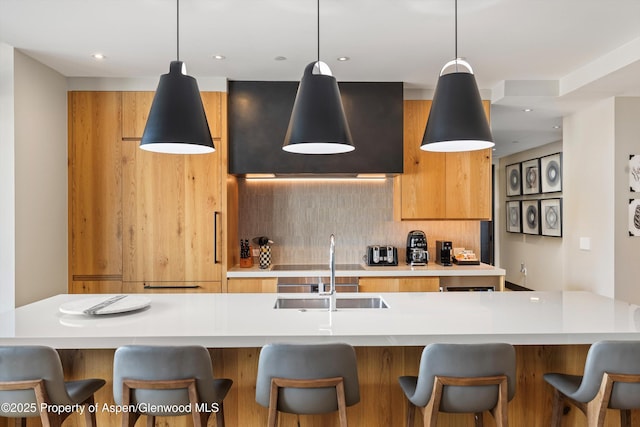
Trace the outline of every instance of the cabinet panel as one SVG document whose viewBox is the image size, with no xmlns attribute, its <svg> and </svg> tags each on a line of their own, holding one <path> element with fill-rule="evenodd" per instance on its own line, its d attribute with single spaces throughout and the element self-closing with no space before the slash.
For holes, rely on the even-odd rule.
<svg viewBox="0 0 640 427">
<path fill-rule="evenodd" d="M 227 292 L 232 293 L 273 293 L 277 292 L 277 278 L 260 279 L 254 278 L 256 279 L 227 279 Z"/>
<path fill-rule="evenodd" d="M 491 219 L 491 161 L 492 150 L 488 149 L 468 152 L 442 153 L 424 152 L 420 147 L 431 104 L 430 100 L 404 100 L 404 167 L 405 173 L 394 179 L 394 216 L 396 220 L 429 219 Z M 485 111 L 489 117 L 490 103 L 484 101 Z"/>
<path fill-rule="evenodd" d="M 439 292 L 440 277 L 414 277 L 410 278 L 402 277 L 361 277 L 359 281 L 359 292 Z"/>
<path fill-rule="evenodd" d="M 200 282 L 185 282 L 123 282 L 122 287 L 124 293 L 221 293 L 222 289 L 222 285 L 220 281 Z"/>
<path fill-rule="evenodd" d="M 122 293 L 123 286 L 121 281 L 72 281 L 69 289 L 69 293 L 80 294 L 116 293 Z"/>
<path fill-rule="evenodd" d="M 156 153 L 140 150 L 137 137 L 122 141 L 123 159 L 123 192 L 125 235 L 123 239 L 124 253 L 124 282 L 170 282 L 217 281 L 221 280 L 222 241 L 221 234 L 223 223 L 221 212 L 222 202 L 220 150 L 210 154 L 190 155 L 176 155 Z M 212 124 L 220 118 L 220 94 L 203 94 L 206 112 Z M 138 120 L 127 120 L 133 123 L 142 120 L 142 109 L 124 104 L 124 115 L 139 115 Z M 140 97 L 128 97 L 135 100 Z"/>
<path fill-rule="evenodd" d="M 122 236 L 121 149 L 120 136 L 121 98 L 118 92 L 69 92 L 69 176 L 70 276 L 71 280 L 80 276 L 89 276 L 95 279 L 106 276 L 116 279 L 122 279 Z"/>
<path fill-rule="evenodd" d="M 122 92 L 122 99 L 123 108 L 122 119 L 122 139 L 135 138 L 141 138 L 143 134 L 155 93 L 147 91 L 139 92 Z M 211 105 L 220 105 L 223 95 L 218 92 L 203 92 L 201 95 L 212 137 L 215 138 L 220 138 L 222 134 L 223 110 L 220 108 L 211 109 Z"/>
</svg>

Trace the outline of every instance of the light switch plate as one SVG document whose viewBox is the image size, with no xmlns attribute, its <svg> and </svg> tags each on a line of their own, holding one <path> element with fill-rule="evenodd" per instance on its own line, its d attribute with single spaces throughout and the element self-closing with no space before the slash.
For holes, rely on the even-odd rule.
<svg viewBox="0 0 640 427">
<path fill-rule="evenodd" d="M 579 249 L 581 250 L 590 251 L 590 238 L 588 237 L 580 237 L 579 244 Z"/>
</svg>

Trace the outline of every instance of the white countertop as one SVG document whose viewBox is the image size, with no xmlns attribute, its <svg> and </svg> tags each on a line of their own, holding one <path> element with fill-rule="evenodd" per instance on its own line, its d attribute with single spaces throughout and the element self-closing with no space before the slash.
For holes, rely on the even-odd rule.
<svg viewBox="0 0 640 427">
<path fill-rule="evenodd" d="M 340 294 L 340 297 L 381 295 L 391 308 L 384 309 L 344 309 L 336 312 L 286 309 L 277 310 L 273 308 L 277 294 L 148 294 L 151 304 L 148 309 L 121 315 L 94 316 L 62 314 L 59 310 L 60 304 L 96 295 L 59 295 L 0 314 L 0 345 L 41 344 L 59 348 L 113 348 L 127 344 L 199 344 L 209 347 L 258 347 L 271 342 L 315 342 L 338 341 L 358 346 L 422 346 L 432 342 L 476 342 L 499 341 L 517 345 L 538 344 L 589 344 L 602 339 L 640 339 L 640 307 L 586 292 L 454 292 L 436 293 Z M 287 298 L 312 296 L 308 294 L 280 295 Z"/>
<path fill-rule="evenodd" d="M 444 266 L 431 262 L 424 266 L 410 266 L 403 263 L 397 266 L 371 266 L 361 265 L 362 269 L 355 270 L 351 269 L 342 270 L 337 266 L 336 277 L 407 277 L 450 276 L 505 276 L 506 270 L 486 264 L 461 266 L 462 265 Z M 328 262 L 326 269 L 275 270 L 272 265 L 270 269 L 261 269 L 255 265 L 249 268 L 244 268 L 237 266 L 230 268 L 227 273 L 227 278 L 259 278 L 282 277 L 323 277 L 329 275 Z"/>
</svg>

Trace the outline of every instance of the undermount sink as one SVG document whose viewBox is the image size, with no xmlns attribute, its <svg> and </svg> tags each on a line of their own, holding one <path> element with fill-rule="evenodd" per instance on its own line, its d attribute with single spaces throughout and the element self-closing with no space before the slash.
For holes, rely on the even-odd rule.
<svg viewBox="0 0 640 427">
<path fill-rule="evenodd" d="M 312 309 L 329 310 L 329 298 L 312 297 L 314 298 L 278 298 L 274 306 L 275 309 L 290 309 L 307 310 Z M 384 309 L 389 307 L 387 303 L 380 297 L 347 297 L 343 298 L 336 298 L 336 309 Z"/>
</svg>

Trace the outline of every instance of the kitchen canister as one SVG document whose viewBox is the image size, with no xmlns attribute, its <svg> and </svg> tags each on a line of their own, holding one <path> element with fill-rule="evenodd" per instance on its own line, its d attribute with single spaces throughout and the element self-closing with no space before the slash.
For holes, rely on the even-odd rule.
<svg viewBox="0 0 640 427">
<path fill-rule="evenodd" d="M 271 264 L 271 246 L 274 242 L 264 235 L 260 237 L 256 237 L 252 240 L 255 244 L 259 246 L 259 252 L 258 261 L 260 269 L 266 269 L 270 268 Z"/>
<path fill-rule="evenodd" d="M 264 245 L 260 246 L 259 257 L 259 268 L 262 269 L 267 269 L 270 267 L 271 263 L 271 247 L 267 244 L 268 245 Z"/>
</svg>

